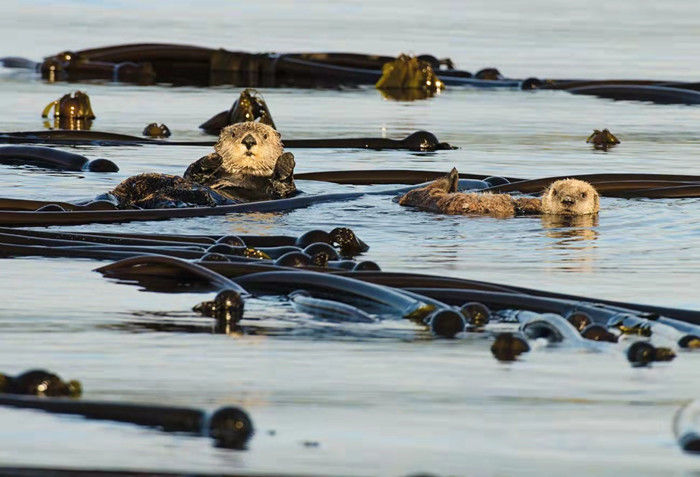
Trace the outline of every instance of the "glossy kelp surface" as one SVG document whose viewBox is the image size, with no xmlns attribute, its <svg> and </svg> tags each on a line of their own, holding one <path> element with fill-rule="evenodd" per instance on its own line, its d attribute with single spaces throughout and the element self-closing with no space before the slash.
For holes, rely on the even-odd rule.
<svg viewBox="0 0 700 477">
<path fill-rule="evenodd" d="M 151 139 L 107 132 L 63 130 L 42 131 L 0 132 L 0 143 L 26 144 L 83 145 L 117 146 L 142 145 L 201 146 L 213 146 L 216 141 L 171 141 Z M 394 150 L 431 151 L 452 149 L 451 145 L 439 141 L 435 135 L 427 131 L 417 131 L 402 139 L 375 138 L 371 137 L 355 138 L 284 139 L 285 146 L 292 148 L 350 148 L 381 150 L 387 149 Z"/>
</svg>

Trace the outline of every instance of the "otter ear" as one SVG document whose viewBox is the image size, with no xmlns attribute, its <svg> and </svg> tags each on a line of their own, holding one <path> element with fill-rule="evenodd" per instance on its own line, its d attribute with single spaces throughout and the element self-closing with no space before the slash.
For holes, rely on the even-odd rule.
<svg viewBox="0 0 700 477">
<path fill-rule="evenodd" d="M 459 174 L 456 168 L 453 168 L 450 172 L 448 176 L 448 183 L 447 192 L 449 193 L 458 192 Z"/>
<path fill-rule="evenodd" d="M 594 190 L 594 199 L 595 211 L 597 212 L 599 209 L 599 205 L 600 199 L 599 201 L 599 196 L 598 192 Z"/>
<path fill-rule="evenodd" d="M 278 138 L 281 138 L 281 134 L 276 130 L 274 130 L 274 131 Z"/>
</svg>

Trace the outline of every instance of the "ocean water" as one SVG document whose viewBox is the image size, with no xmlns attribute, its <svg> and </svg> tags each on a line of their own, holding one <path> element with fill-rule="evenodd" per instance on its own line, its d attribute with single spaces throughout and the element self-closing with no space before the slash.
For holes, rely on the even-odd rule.
<svg viewBox="0 0 700 477">
<path fill-rule="evenodd" d="M 647 369 L 630 368 L 621 352 L 595 354 L 569 349 L 537 349 L 515 364 L 497 364 L 485 339 L 434 340 L 416 325 L 391 322 L 369 329 L 346 326 L 319 326 L 277 300 L 249 300 L 244 323 L 259 333 L 227 336 L 207 333 L 210 324 L 188 310 L 211 294 L 154 294 L 104 278 L 93 270 L 104 262 L 73 259 L 0 259 L 0 372 L 14 374 L 37 366 L 83 382 L 84 398 L 213 408 L 239 404 L 249 412 L 258 431 L 245 452 L 215 449 L 209 440 L 32 411 L 0 408 L 0 465 L 14 465 L 212 472 L 264 472 L 354 475 L 405 475 L 422 471 L 442 475 L 580 474 L 693 475 L 700 470 L 700 460 L 680 453 L 671 431 L 672 416 L 683 403 L 700 395 L 697 353 L 681 353 L 675 361 Z M 471 71 L 493 65 L 510 77 L 653 78 L 697 81 L 700 5 L 696 2 L 597 1 L 584 4 L 560 1 L 436 2 L 408 5 L 403 2 L 153 2 L 42 1 L 0 3 L 0 56 L 24 56 L 38 60 L 58 51 L 137 41 L 163 41 L 255 51 L 346 51 L 388 54 L 429 52 Z M 376 261 L 385 270 L 446 275 L 631 302 L 700 309 L 700 199 L 602 199 L 598 221 L 567 227 L 538 218 L 500 219 L 438 216 L 401 208 L 385 196 L 369 196 L 351 202 L 321 204 L 287 213 L 235 215 L 154 222 L 70 227 L 76 230 L 230 234 L 299 234 L 311 228 L 351 227 L 372 248 L 361 258 Z M 387 101 L 372 87 L 342 90 L 261 89 L 283 138 L 378 136 L 401 138 L 418 129 L 427 129 L 459 149 L 434 153 L 352 150 L 294 150 L 298 172 L 357 169 L 412 169 L 465 172 L 530 178 L 581 173 L 620 172 L 698 174 L 700 107 L 606 100 L 554 91 L 531 92 L 450 88 L 431 100 L 408 102 Z M 0 131 L 42 130 L 41 110 L 48 102 L 76 88 L 88 92 L 97 116 L 92 129 L 138 135 L 150 121 L 166 122 L 176 140 L 204 139 L 196 126 L 235 101 L 240 88 L 144 87 L 110 83 L 48 84 L 28 72 L 0 69 Z M 93 197 L 137 172 L 160 171 L 176 174 L 210 150 L 204 147 L 105 147 L 83 146 L 72 149 L 91 157 L 108 157 L 121 167 L 119 174 L 58 172 L 0 165 L 0 196 L 43 200 Z M 609 127 L 623 142 L 608 152 L 593 151 L 584 141 L 593 128 Z M 355 187 L 298 180 L 305 192 L 377 189 L 385 186 Z M 156 331 L 151 325 L 165 315 L 173 324 L 193 324 L 204 332 Z"/>
</svg>

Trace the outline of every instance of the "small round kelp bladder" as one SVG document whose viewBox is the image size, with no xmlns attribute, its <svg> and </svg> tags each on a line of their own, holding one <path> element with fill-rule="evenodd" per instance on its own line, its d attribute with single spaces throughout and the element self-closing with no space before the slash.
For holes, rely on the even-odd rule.
<svg viewBox="0 0 700 477">
<path fill-rule="evenodd" d="M 466 323 L 464 318 L 461 314 L 454 310 L 448 309 L 438 309 L 425 320 L 430 328 L 431 332 L 438 336 L 446 338 L 454 338 L 457 334 L 465 331 Z"/>
<path fill-rule="evenodd" d="M 254 434 L 254 429 L 252 421 L 246 412 L 239 408 L 235 407 L 224 407 L 214 412 L 208 419 L 208 435 L 213 438 L 217 447 L 240 450 L 245 449 L 247 443 Z"/>
<path fill-rule="evenodd" d="M 275 260 L 274 265 L 278 266 L 300 268 L 304 268 L 314 266 L 313 258 L 305 253 L 301 252 L 292 251 L 285 254 Z"/>
<path fill-rule="evenodd" d="M 221 321 L 236 323 L 242 319 L 244 311 L 244 300 L 240 293 L 236 290 L 227 289 L 219 292 L 213 300 L 201 302 L 192 309 L 202 315 L 211 317 Z"/>
<path fill-rule="evenodd" d="M 600 325 L 594 324 L 590 324 L 581 331 L 581 336 L 586 339 L 596 341 L 602 341 L 606 342 L 615 343 L 618 341 L 618 337 L 613 333 L 609 331 L 604 327 Z"/>
<path fill-rule="evenodd" d="M 491 312 L 488 307 L 481 303 L 477 302 L 468 302 L 460 307 L 460 311 L 467 321 L 469 326 L 478 328 L 482 327 L 488 323 L 491 316 Z"/>
<path fill-rule="evenodd" d="M 593 321 L 590 315 L 584 312 L 580 311 L 574 311 L 566 316 L 567 321 L 572 324 L 575 328 L 581 332 L 588 326 L 593 323 Z"/>
<path fill-rule="evenodd" d="M 340 248 L 341 254 L 344 257 L 352 257 L 369 250 L 369 246 L 357 237 L 357 236 L 351 229 L 344 227 L 336 227 L 329 233 L 329 237 L 331 244 L 336 245 Z"/>
<path fill-rule="evenodd" d="M 524 338 L 516 334 L 504 332 L 497 335 L 491 347 L 491 352 L 497 360 L 506 362 L 515 361 L 520 354 L 530 351 L 530 346 Z"/>
<path fill-rule="evenodd" d="M 627 350 L 626 355 L 629 362 L 636 367 L 641 367 L 648 366 L 655 361 L 670 361 L 674 359 L 676 355 L 671 349 L 663 347 L 656 347 L 645 341 L 635 341 Z"/>
<path fill-rule="evenodd" d="M 321 242 L 316 242 L 304 248 L 303 252 L 311 257 L 314 264 L 319 267 L 323 267 L 327 266 L 328 262 L 332 260 L 337 260 L 340 258 L 336 250 L 329 244 Z"/>
</svg>

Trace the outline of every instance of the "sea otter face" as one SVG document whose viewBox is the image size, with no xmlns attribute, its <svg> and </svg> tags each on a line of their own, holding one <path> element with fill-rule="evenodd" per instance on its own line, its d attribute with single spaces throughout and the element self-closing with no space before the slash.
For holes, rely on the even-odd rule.
<svg viewBox="0 0 700 477">
<path fill-rule="evenodd" d="M 270 126 L 256 122 L 235 123 L 222 129 L 215 150 L 222 158 L 222 166 L 229 174 L 244 174 L 256 176 L 272 176 L 278 157 L 284 152 L 280 134 Z"/>
<path fill-rule="evenodd" d="M 586 182 L 574 179 L 567 179 L 554 182 L 547 188 L 542 198 L 542 214 L 565 215 L 579 215 L 594 214 L 599 211 L 599 196 L 596 190 L 591 185 Z"/>
</svg>

